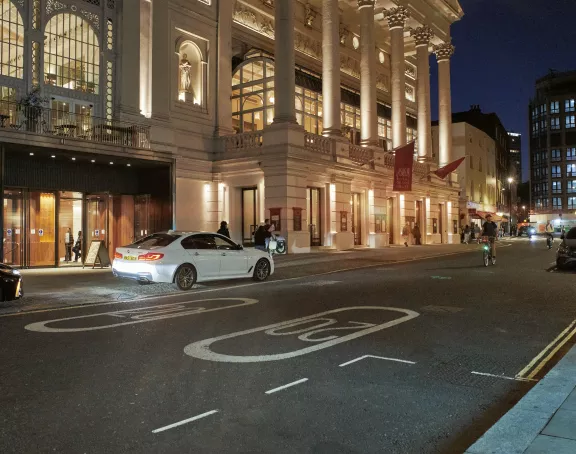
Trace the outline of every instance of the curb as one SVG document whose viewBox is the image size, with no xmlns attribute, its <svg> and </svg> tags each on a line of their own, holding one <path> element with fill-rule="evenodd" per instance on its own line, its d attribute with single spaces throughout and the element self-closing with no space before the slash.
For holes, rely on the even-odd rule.
<svg viewBox="0 0 576 454">
<path fill-rule="evenodd" d="M 534 386 L 524 397 L 464 453 L 467 454 L 523 454 L 540 433 L 545 427 L 556 412 L 576 387 L 576 346 L 574 346 L 547 375 Z"/>
</svg>

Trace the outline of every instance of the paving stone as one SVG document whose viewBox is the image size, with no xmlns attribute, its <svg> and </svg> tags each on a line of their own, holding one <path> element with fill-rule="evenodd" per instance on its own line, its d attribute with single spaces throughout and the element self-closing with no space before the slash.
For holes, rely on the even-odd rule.
<svg viewBox="0 0 576 454">
<path fill-rule="evenodd" d="M 576 441 L 576 411 L 574 411 L 559 409 L 542 432 L 542 434 L 574 440 Z"/>
<path fill-rule="evenodd" d="M 561 408 L 565 410 L 569 410 L 576 411 L 576 387 L 574 390 L 569 396 L 564 403 L 563 403 Z"/>
<path fill-rule="evenodd" d="M 524 454 L 572 454 L 576 453 L 576 441 L 561 438 L 539 435 L 525 452 Z"/>
</svg>

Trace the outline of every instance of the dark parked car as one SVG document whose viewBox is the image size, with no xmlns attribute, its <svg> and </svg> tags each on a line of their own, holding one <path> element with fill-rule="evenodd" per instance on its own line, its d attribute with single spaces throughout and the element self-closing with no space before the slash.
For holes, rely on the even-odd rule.
<svg viewBox="0 0 576 454">
<path fill-rule="evenodd" d="M 556 263 L 559 269 L 567 268 L 571 266 L 576 266 L 576 226 L 567 232 L 559 247 L 557 252 Z"/>
<path fill-rule="evenodd" d="M 7 265 L 0 264 L 0 302 L 5 301 L 12 301 L 23 297 L 22 278 L 19 271 Z"/>
</svg>

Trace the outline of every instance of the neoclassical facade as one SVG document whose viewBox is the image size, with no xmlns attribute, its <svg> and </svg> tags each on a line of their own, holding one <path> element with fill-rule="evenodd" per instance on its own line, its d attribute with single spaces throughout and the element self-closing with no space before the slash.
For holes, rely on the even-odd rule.
<svg viewBox="0 0 576 454">
<path fill-rule="evenodd" d="M 93 192 L 104 193 L 136 213 L 114 232 L 128 230 L 138 216 L 147 218 L 145 229 L 134 227 L 134 237 L 153 229 L 215 230 L 222 219 L 229 222 L 233 239 L 250 245 L 254 228 L 268 217 L 287 238 L 290 252 L 305 252 L 317 246 L 345 249 L 356 246 L 380 247 L 400 242 L 400 232 L 405 223 L 420 225 L 426 243 L 451 242 L 458 225 L 458 184 L 455 175 L 442 181 L 429 173 L 437 167 L 432 160 L 430 91 L 429 60 L 434 54 L 439 67 L 439 164 L 452 161 L 450 59 L 454 51 L 449 26 L 464 15 L 456 0 L 418 0 L 411 3 L 387 0 L 1 0 L 3 36 L 9 36 L 7 45 L 3 44 L 0 77 L 2 109 L 3 168 L 5 173 L 23 173 L 15 167 L 17 158 L 46 150 L 50 156 L 65 157 L 65 169 L 88 177 L 79 183 L 57 173 L 37 183 L 25 178 L 3 178 L 3 197 L 12 205 L 13 189 L 24 187 L 30 194 L 24 205 L 32 203 L 32 190 L 76 191 L 85 203 Z M 394 149 L 416 139 L 413 190 L 404 194 L 392 191 Z M 90 206 L 84 205 L 82 225 L 89 233 L 112 232 L 109 226 L 121 222 L 113 207 L 105 207 L 107 229 L 92 227 Z M 40 110 L 28 105 L 36 86 L 47 101 Z M 55 262 L 60 251 L 58 230 L 63 223 L 54 222 Z M 107 238 L 111 248 L 128 239 L 127 235 Z M 15 214 L 4 210 L 4 241 L 9 238 L 6 220 Z M 147 204 L 137 209 L 138 197 L 147 196 Z M 105 177 L 114 168 L 116 178 Z M 61 195 L 55 194 L 55 203 L 58 208 Z"/>
</svg>

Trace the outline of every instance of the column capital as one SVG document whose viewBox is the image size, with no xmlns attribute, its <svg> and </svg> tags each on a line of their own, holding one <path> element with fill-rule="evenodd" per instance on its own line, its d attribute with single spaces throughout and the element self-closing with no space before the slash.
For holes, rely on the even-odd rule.
<svg viewBox="0 0 576 454">
<path fill-rule="evenodd" d="M 437 45 L 435 45 L 433 49 L 438 61 L 449 60 L 454 53 L 455 49 L 455 45 L 454 47 L 449 41 L 448 43 L 444 43 Z"/>
<path fill-rule="evenodd" d="M 364 7 L 374 7 L 375 5 L 375 0 L 358 0 L 358 9 L 360 9 Z"/>
<path fill-rule="evenodd" d="M 409 12 L 407 8 L 402 6 L 397 6 L 399 7 L 389 9 L 384 12 L 384 17 L 387 19 L 390 29 L 397 28 L 404 28 L 406 20 L 410 17 Z"/>
<path fill-rule="evenodd" d="M 415 40 L 416 47 L 423 46 L 429 46 L 431 39 L 435 36 L 431 28 L 427 26 L 423 26 L 411 30 L 410 34 Z"/>
</svg>

